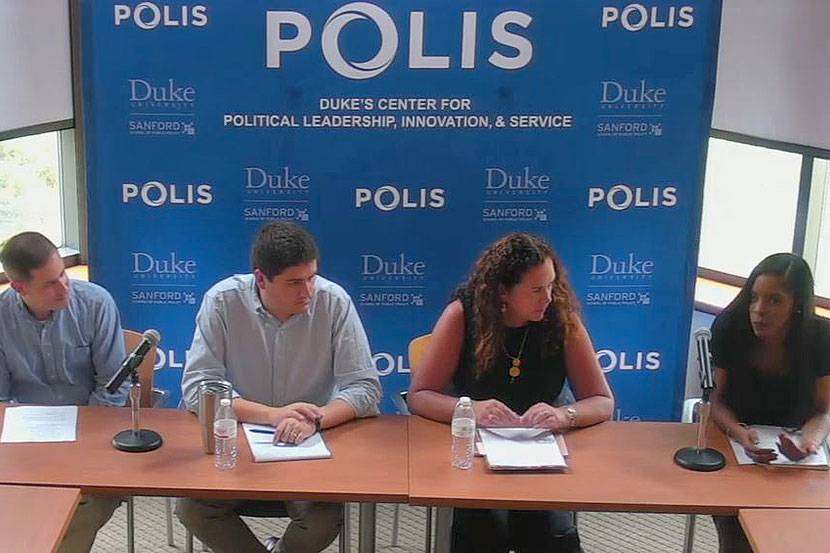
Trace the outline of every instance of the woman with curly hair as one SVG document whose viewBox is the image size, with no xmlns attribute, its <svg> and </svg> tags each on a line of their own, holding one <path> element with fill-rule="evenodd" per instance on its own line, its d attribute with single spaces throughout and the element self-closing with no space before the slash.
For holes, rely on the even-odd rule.
<svg viewBox="0 0 830 553">
<path fill-rule="evenodd" d="M 755 267 L 735 299 L 722 311 L 713 324 L 711 346 L 716 383 L 712 413 L 715 422 L 744 447 L 748 456 L 759 463 L 768 463 L 780 455 L 775 450 L 759 448 L 757 433 L 745 425 L 758 424 L 801 429 L 797 435 L 781 435 L 781 453 L 796 460 L 816 452 L 830 432 L 830 322 L 817 316 L 815 312 L 814 283 L 810 268 L 802 258 L 788 252 L 769 255 Z M 751 548 L 736 517 L 716 516 L 721 553 L 751 553 Z"/>
<path fill-rule="evenodd" d="M 491 245 L 477 261 L 470 279 L 458 289 L 435 326 L 422 366 L 413 376 L 407 401 L 413 413 L 442 422 L 450 422 L 458 395 L 471 397 L 478 426 L 521 426 L 547 428 L 558 433 L 610 419 L 614 405 L 612 394 L 597 361 L 592 343 L 583 323 L 563 265 L 549 244 L 534 235 L 514 232 Z M 521 553 L 541 552 L 552 553 L 581 551 L 572 512 L 454 509 L 452 553 L 504 553 L 511 549 Z M 555 401 L 568 380 L 577 402 L 566 406 L 555 406 Z"/>
</svg>

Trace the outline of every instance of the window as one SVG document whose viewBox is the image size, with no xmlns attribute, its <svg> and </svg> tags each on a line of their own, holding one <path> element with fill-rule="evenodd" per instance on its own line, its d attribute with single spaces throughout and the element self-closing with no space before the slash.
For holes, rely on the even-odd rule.
<svg viewBox="0 0 830 553">
<path fill-rule="evenodd" d="M 39 231 L 54 241 L 70 264 L 79 260 L 83 214 L 80 210 L 77 167 L 84 159 L 76 154 L 75 105 L 83 100 L 80 76 L 79 38 L 80 7 L 77 1 L 54 0 L 30 2 L 4 2 L 0 1 L 0 65 L 4 72 L 0 77 L 0 243 L 17 233 L 28 230 Z M 0 282 L 6 279 L 0 265 Z"/>
<path fill-rule="evenodd" d="M 61 248 L 64 256 L 79 253 L 79 220 L 75 178 L 74 134 L 72 130 L 48 132 L 0 141 L 0 243 L 17 233 L 32 230 L 41 232 Z"/>
<path fill-rule="evenodd" d="M 767 255 L 777 252 L 793 252 L 803 257 L 811 267 L 815 278 L 815 290 L 821 315 L 830 317 L 830 161 L 827 151 L 809 147 L 780 143 L 714 130 L 710 139 L 705 181 L 701 237 L 698 263 L 700 276 L 696 290 L 697 309 L 716 313 L 733 298 L 753 267 Z"/>
<path fill-rule="evenodd" d="M 61 212 L 60 189 L 59 153 L 57 133 L 44 133 L 0 142 L 0 236 L 5 239 L 17 233 L 27 230 L 37 230 L 45 235 L 56 244 L 63 244 L 63 229 Z"/>
<path fill-rule="evenodd" d="M 709 144 L 706 173 L 699 261 L 700 267 L 745 278 L 758 262 L 771 253 L 792 251 L 798 200 L 802 155 L 715 138 L 711 138 Z"/>
</svg>

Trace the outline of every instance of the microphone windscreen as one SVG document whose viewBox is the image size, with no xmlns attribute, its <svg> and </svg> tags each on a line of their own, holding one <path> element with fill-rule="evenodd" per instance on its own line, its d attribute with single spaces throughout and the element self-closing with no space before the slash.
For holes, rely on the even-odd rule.
<svg viewBox="0 0 830 553">
<path fill-rule="evenodd" d="M 703 338 L 711 339 L 711 331 L 707 328 L 703 327 L 698 329 L 694 333 L 694 339 L 696 340 L 705 339 Z"/>
<path fill-rule="evenodd" d="M 152 343 L 152 345 L 157 346 L 160 342 L 160 338 L 161 340 L 160 334 L 157 330 L 153 329 L 148 329 L 143 333 L 143 337 Z"/>
</svg>

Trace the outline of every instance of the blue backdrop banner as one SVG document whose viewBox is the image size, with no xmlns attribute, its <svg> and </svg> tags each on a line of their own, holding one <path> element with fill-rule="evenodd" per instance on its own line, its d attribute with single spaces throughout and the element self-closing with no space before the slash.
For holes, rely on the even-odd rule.
<svg viewBox="0 0 830 553">
<path fill-rule="evenodd" d="M 711 116 L 720 14 L 719 0 L 625 2 L 615 0 L 291 1 L 115 2 L 95 0 L 82 3 L 91 277 L 113 293 L 128 328 L 158 328 L 164 337 L 156 381 L 176 394 L 202 293 L 221 278 L 249 270 L 249 247 L 256 230 L 269 220 L 299 221 L 315 234 L 322 250 L 321 274 L 345 286 L 366 326 L 386 396 L 384 410 L 393 411 L 392 397 L 409 385 L 409 340 L 429 332 L 455 289 L 487 243 L 511 231 L 524 230 L 545 235 L 564 258 L 601 362 L 618 399 L 617 419 L 677 419 L 683 391 L 701 210 L 703 169 Z"/>
</svg>

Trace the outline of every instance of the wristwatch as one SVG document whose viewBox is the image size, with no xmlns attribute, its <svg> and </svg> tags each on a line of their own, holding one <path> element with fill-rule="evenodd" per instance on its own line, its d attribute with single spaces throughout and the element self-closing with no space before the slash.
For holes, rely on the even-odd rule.
<svg viewBox="0 0 830 553">
<path fill-rule="evenodd" d="M 569 420 L 569 427 L 576 427 L 576 422 L 577 412 L 575 408 L 568 406 L 565 410 Z"/>
</svg>

